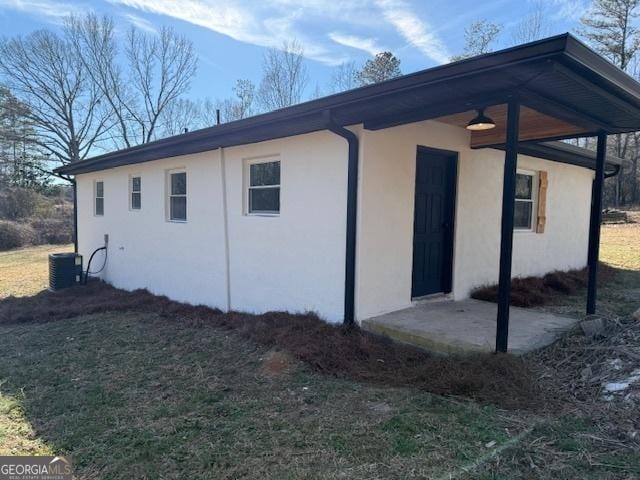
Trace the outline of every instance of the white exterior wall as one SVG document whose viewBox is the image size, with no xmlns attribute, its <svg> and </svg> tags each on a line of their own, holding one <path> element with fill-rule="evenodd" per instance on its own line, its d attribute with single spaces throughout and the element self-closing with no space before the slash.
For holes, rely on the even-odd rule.
<svg viewBox="0 0 640 480">
<path fill-rule="evenodd" d="M 146 288 L 155 294 L 167 295 L 176 300 L 222 308 L 226 306 L 224 247 L 219 153 L 215 151 L 115 168 L 77 176 L 78 205 L 78 232 L 79 250 L 86 264 L 92 251 L 103 245 L 103 234 L 109 234 L 108 261 L 100 277 L 117 287 L 129 290 Z M 187 207 L 188 223 L 166 222 L 165 176 L 167 169 L 186 168 L 188 191 Z M 129 175 L 141 176 L 142 190 L 142 210 L 135 211 L 129 209 Z M 104 181 L 104 216 L 94 216 L 94 183 L 98 180 Z M 102 254 L 97 254 L 90 269 L 95 272 L 103 263 Z"/>
<path fill-rule="evenodd" d="M 454 245 L 453 298 L 466 298 L 474 287 L 498 282 L 500 225 L 504 152 L 489 149 L 473 150 L 469 148 L 469 133 L 464 129 L 437 122 L 428 121 L 377 131 L 363 131 L 361 142 L 356 310 L 358 320 L 411 306 L 411 291 L 416 147 L 420 145 L 459 152 Z M 582 267 L 586 265 L 592 172 L 584 168 L 519 155 L 518 167 L 538 171 L 548 171 L 547 219 L 545 233 L 514 232 L 513 276 L 541 275 L 549 271 Z"/>
<path fill-rule="evenodd" d="M 78 197 L 79 247 L 85 261 L 93 250 L 103 244 L 103 234 L 109 233 L 109 258 L 101 278 L 123 289 L 146 288 L 156 294 L 163 294 L 180 301 L 242 311 L 263 312 L 271 310 L 314 311 L 329 321 L 342 321 L 345 238 L 347 145 L 345 140 L 327 131 L 249 145 L 149 162 L 77 176 Z M 279 216 L 245 216 L 244 166 L 246 158 L 279 155 L 281 163 L 281 212 Z M 166 170 L 185 167 L 187 174 L 187 223 L 178 223 L 166 221 L 166 201 L 165 180 Z M 132 174 L 142 176 L 142 210 L 129 211 L 129 178 Z M 93 215 L 93 185 L 96 180 L 104 181 L 104 217 Z M 226 173 L 226 199 L 228 219 L 229 283 L 227 276 L 222 170 L 222 156 Z M 103 263 L 99 253 L 94 260 L 93 271 Z"/>
<path fill-rule="evenodd" d="M 327 131 L 311 134 L 138 164 L 78 176 L 79 248 L 87 262 L 90 252 L 103 244 L 103 234 L 110 234 L 109 259 L 101 277 L 118 287 L 128 289 L 143 288 L 184 302 L 257 313 L 271 310 L 314 311 L 330 322 L 343 320 L 346 202 L 347 141 Z M 465 298 L 475 286 L 497 282 L 504 152 L 486 149 L 470 150 L 467 130 L 436 122 L 422 122 L 374 132 L 353 128 L 360 139 L 360 161 L 356 287 L 356 315 L 358 320 L 411 306 L 411 291 L 415 170 L 417 145 L 459 152 L 454 249 L 453 298 Z M 538 275 L 552 270 L 584 267 L 586 260 L 592 172 L 583 168 L 522 156 L 518 167 L 548 172 L 547 219 L 545 234 L 515 232 L 513 276 Z M 247 158 L 279 156 L 281 161 L 281 211 L 279 216 L 246 216 L 244 171 Z M 188 188 L 187 223 L 166 222 L 165 171 L 175 168 L 186 168 Z M 142 211 L 129 211 L 129 176 L 142 176 Z M 93 216 L 93 181 L 104 180 L 105 200 L 104 217 Z M 102 256 L 97 255 L 92 270 L 102 265 Z"/>
</svg>

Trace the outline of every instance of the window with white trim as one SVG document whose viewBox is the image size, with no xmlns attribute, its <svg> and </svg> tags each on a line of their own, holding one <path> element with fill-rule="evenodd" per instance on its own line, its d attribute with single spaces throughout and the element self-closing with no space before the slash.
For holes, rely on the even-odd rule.
<svg viewBox="0 0 640 480">
<path fill-rule="evenodd" d="M 141 210 L 141 176 L 132 176 L 130 179 L 130 210 Z"/>
<path fill-rule="evenodd" d="M 537 194 L 538 188 L 537 175 L 534 171 L 518 170 L 516 177 L 516 187 L 514 217 L 514 229 L 524 231 L 533 231 L 535 224 L 534 220 L 535 216 Z"/>
<path fill-rule="evenodd" d="M 94 181 L 94 215 L 99 216 L 104 216 L 104 181 Z"/>
<path fill-rule="evenodd" d="M 187 176 L 185 170 L 175 170 L 169 172 L 167 177 L 168 183 L 168 219 L 171 221 L 185 222 L 187 219 Z"/>
<path fill-rule="evenodd" d="M 278 215 L 280 212 L 280 160 L 266 159 L 252 160 L 247 163 L 247 214 L 252 215 Z"/>
</svg>

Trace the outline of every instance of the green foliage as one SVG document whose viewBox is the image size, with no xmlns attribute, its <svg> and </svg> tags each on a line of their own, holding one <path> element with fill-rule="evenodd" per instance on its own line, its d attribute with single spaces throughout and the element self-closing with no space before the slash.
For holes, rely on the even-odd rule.
<svg viewBox="0 0 640 480">
<path fill-rule="evenodd" d="M 377 83 L 397 77 L 401 75 L 400 64 L 400 60 L 390 52 L 386 51 L 377 54 L 373 59 L 369 59 L 364 65 L 361 70 L 354 74 L 358 84 L 362 86 Z"/>
<path fill-rule="evenodd" d="M 7 184 L 32 188 L 40 188 L 47 185 L 47 175 L 43 173 L 45 160 L 39 147 L 30 108 L 13 95 L 9 89 L 0 86 L 0 178 Z"/>
</svg>

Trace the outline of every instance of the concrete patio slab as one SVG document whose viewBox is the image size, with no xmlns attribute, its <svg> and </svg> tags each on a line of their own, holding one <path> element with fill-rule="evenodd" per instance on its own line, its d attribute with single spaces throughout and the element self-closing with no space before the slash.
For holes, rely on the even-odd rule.
<svg viewBox="0 0 640 480">
<path fill-rule="evenodd" d="M 361 327 L 373 332 L 388 336 L 398 341 L 414 345 L 436 353 L 450 354 L 455 353 L 494 352 L 495 345 L 497 305 L 490 302 L 469 299 L 461 301 L 444 300 L 435 302 L 418 303 L 413 307 L 364 320 Z M 577 319 L 523 308 L 511 307 L 508 352 L 518 355 L 541 348 L 554 342 L 566 331 L 579 321 Z"/>
</svg>

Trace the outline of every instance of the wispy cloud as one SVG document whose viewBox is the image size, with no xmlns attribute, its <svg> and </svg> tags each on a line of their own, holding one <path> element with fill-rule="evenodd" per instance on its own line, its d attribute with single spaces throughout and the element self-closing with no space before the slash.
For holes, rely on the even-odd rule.
<svg viewBox="0 0 640 480">
<path fill-rule="evenodd" d="M 376 0 L 376 3 L 382 11 L 384 16 L 409 43 L 418 49 L 429 58 L 438 63 L 445 63 L 449 61 L 450 55 L 447 49 L 431 27 L 426 21 L 419 18 L 405 1 L 401 0 Z"/>
<path fill-rule="evenodd" d="M 158 33 L 158 29 L 149 21 L 139 16 L 127 13 L 123 15 L 132 25 L 141 30 L 151 33 Z"/>
<path fill-rule="evenodd" d="M 544 0 L 541 4 L 549 6 L 552 12 L 551 16 L 553 20 L 563 20 L 578 21 L 586 13 L 591 2 L 584 0 Z"/>
<path fill-rule="evenodd" d="M 57 22 L 61 22 L 63 18 L 71 14 L 76 14 L 87 9 L 81 5 L 55 1 L 53 0 L 0 0 L 0 8 L 24 12 L 36 16 L 47 17 L 51 20 Z"/>
<path fill-rule="evenodd" d="M 171 0 L 109 0 L 113 3 L 126 6 L 141 11 L 172 17 L 222 34 L 239 41 L 265 47 L 281 47 L 285 41 L 296 39 L 303 47 L 307 57 L 329 64 L 339 64 L 344 58 L 338 58 L 319 42 L 314 41 L 298 26 L 301 13 L 299 8 L 276 8 L 255 4 L 249 8 L 231 0 L 183 0 L 179 2 Z"/>
<path fill-rule="evenodd" d="M 376 39 L 372 38 L 366 38 L 338 32 L 329 32 L 329 38 L 338 44 L 352 48 L 361 50 L 366 52 L 373 56 L 388 49 L 379 45 Z"/>
<path fill-rule="evenodd" d="M 157 28 L 149 14 L 159 15 L 196 25 L 245 43 L 262 47 L 279 48 L 287 41 L 296 40 L 303 48 L 306 57 L 330 65 L 336 65 L 357 56 L 355 49 L 373 55 L 385 50 L 398 51 L 408 47 L 417 49 L 430 59 L 438 63 L 447 61 L 449 53 L 432 27 L 412 10 L 407 0 L 269 0 L 104 0 L 113 5 L 112 14 L 145 31 L 156 32 Z M 93 6 L 89 0 L 0 0 L 0 9 L 19 11 L 35 16 L 45 17 L 49 22 L 60 23 L 65 16 L 91 11 Z M 580 1 L 576 0 L 546 0 L 551 1 Z"/>
</svg>

